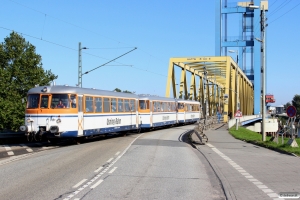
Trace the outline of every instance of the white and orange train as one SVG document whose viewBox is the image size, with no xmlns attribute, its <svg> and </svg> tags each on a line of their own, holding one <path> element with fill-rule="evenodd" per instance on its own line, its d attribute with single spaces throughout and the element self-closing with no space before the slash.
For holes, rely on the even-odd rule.
<svg viewBox="0 0 300 200">
<path fill-rule="evenodd" d="M 200 119 L 200 103 L 196 101 L 160 97 L 117 92 L 67 86 L 42 86 L 33 88 L 28 91 L 26 112 L 25 113 L 25 125 L 20 126 L 20 130 L 25 132 L 28 140 L 46 138 L 50 141 L 54 142 L 60 139 L 67 138 L 73 138 L 79 143 L 81 139 L 111 133 L 121 133 L 133 130 L 146 129 L 182 124 L 193 123 Z"/>
</svg>

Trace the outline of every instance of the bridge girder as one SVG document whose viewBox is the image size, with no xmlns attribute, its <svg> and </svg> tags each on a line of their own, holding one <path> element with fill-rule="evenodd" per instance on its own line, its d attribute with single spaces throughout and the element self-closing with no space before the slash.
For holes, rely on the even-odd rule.
<svg viewBox="0 0 300 200">
<path fill-rule="evenodd" d="M 228 112 L 232 112 L 232 117 L 238 109 L 242 111 L 243 115 L 248 115 L 253 114 L 253 108 L 254 104 L 253 99 L 253 84 L 230 56 L 212 56 L 210 57 L 196 57 L 174 58 L 170 58 L 166 90 L 166 97 L 170 97 L 171 89 L 172 88 L 174 98 L 188 99 L 200 101 L 204 112 L 208 115 L 215 115 L 216 111 L 219 110 L 223 112 L 224 121 L 228 122 Z M 176 90 L 176 84 L 175 73 L 174 66 L 181 68 L 181 74 L 180 78 L 179 91 Z M 190 85 L 187 84 L 187 71 L 191 73 L 190 81 Z M 200 85 L 196 86 L 196 80 L 198 76 Z M 189 86 L 189 92 L 187 91 Z"/>
</svg>

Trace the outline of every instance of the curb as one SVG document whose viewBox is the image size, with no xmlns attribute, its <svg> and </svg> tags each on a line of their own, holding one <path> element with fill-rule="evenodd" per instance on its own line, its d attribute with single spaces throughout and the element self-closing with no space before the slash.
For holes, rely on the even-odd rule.
<svg viewBox="0 0 300 200">
<path fill-rule="evenodd" d="M 249 143 L 265 148 L 271 150 L 284 154 L 300 158 L 300 157 L 293 153 L 288 152 L 278 149 L 270 147 L 267 147 L 256 142 L 251 141 L 247 141 L 239 139 L 237 140 L 239 140 Z M 238 138 L 234 138 L 236 139 Z"/>
<path fill-rule="evenodd" d="M 203 152 L 201 150 L 198 146 L 194 145 L 197 144 L 201 144 L 199 143 L 198 143 L 192 139 L 192 134 L 194 134 L 194 131 L 191 131 L 188 136 L 188 138 L 190 141 L 191 146 L 197 150 L 200 154 L 202 154 L 210 167 L 215 174 L 221 185 L 220 185 L 222 189 L 225 196 L 226 200 L 237 200 L 235 196 L 233 191 L 231 190 L 230 185 L 231 184 L 227 183 L 226 179 L 220 171 L 219 169 L 212 159 L 208 158 L 209 155 L 207 155 Z M 200 145 L 205 145 L 205 143 L 204 143 Z M 214 130 L 216 130 L 215 128 Z"/>
</svg>

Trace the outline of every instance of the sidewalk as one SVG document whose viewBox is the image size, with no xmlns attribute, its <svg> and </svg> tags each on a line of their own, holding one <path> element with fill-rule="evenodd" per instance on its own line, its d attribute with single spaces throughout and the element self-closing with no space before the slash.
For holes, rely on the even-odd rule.
<svg viewBox="0 0 300 200">
<path fill-rule="evenodd" d="M 279 198 L 278 195 L 281 192 L 296 192 L 300 193 L 300 158 L 298 157 L 283 154 L 249 143 L 244 142 L 236 139 L 229 134 L 227 124 L 224 125 L 214 130 L 210 130 L 205 132 L 208 138 L 208 143 L 205 145 L 201 145 L 195 144 L 199 152 L 203 154 L 211 165 L 217 175 L 222 183 L 227 197 L 227 199 L 233 199 L 244 200 L 251 199 L 260 200 L 264 199 L 268 200 L 273 199 L 281 200 L 285 198 Z M 192 139 L 195 143 L 199 140 L 195 133 L 191 135 Z"/>
</svg>

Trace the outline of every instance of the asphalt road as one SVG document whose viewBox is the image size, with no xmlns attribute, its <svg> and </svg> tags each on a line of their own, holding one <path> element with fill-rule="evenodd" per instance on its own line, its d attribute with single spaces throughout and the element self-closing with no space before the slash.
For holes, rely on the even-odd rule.
<svg viewBox="0 0 300 200">
<path fill-rule="evenodd" d="M 53 148 L 21 155 L 0 160 L 0 196 L 2 200 L 9 199 L 28 199 L 32 200 L 37 199 L 94 199 L 162 199 L 225 199 L 223 190 L 218 180 L 208 164 L 201 154 L 184 141 L 186 140 L 184 133 L 193 128 L 193 125 L 146 132 L 141 134 L 131 134 L 124 137 L 118 137 L 75 145 L 64 146 L 60 148 Z"/>
</svg>

